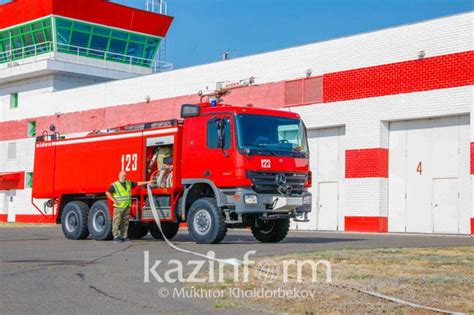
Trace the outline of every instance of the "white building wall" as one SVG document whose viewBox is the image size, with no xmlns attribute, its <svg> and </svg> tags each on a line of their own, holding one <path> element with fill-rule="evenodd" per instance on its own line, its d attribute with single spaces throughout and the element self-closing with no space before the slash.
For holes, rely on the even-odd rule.
<svg viewBox="0 0 474 315">
<path fill-rule="evenodd" d="M 63 73 L 57 73 L 53 75 L 54 81 L 54 91 L 58 91 L 70 89 L 85 86 L 103 83 L 110 80 L 104 78 L 89 76 L 82 76 L 73 74 Z"/>
<path fill-rule="evenodd" d="M 426 57 L 430 57 L 465 51 L 474 49 L 473 39 L 469 30 L 473 29 L 473 12 L 453 16 L 349 37 L 236 59 L 141 77 L 107 83 L 50 94 L 24 98 L 24 111 L 18 112 L 9 112 L 2 120 L 14 120 L 42 116 L 58 112 L 64 113 L 103 107 L 143 102 L 148 95 L 152 99 L 160 99 L 195 94 L 207 86 L 213 88 L 216 82 L 226 80 L 237 80 L 255 75 L 257 83 L 275 82 L 305 76 L 306 70 L 311 69 L 314 75 L 416 59 L 420 50 L 425 50 Z"/>
<path fill-rule="evenodd" d="M 33 172 L 34 148 L 34 138 L 29 138 L 13 141 L 4 141 L 0 142 L 0 158 L 1 172 L 16 172 L 19 170 L 25 170 L 25 182 L 26 180 L 26 172 Z M 8 213 L 8 221 L 11 222 L 15 221 L 16 214 L 39 214 L 33 208 L 31 204 L 31 188 L 26 188 L 26 181 L 24 190 L 0 191 L 0 214 L 4 214 Z M 16 150 L 14 159 L 8 159 L 8 143 L 16 142 Z M 13 204 L 11 203 L 7 204 L 9 198 L 13 198 Z M 39 206 L 43 207 L 42 201 Z M 12 206 L 14 207 L 14 211 L 12 211 Z"/>
<path fill-rule="evenodd" d="M 27 79 L 21 80 L 0 85 L 0 96 L 4 95 L 8 95 L 11 93 L 18 93 L 22 96 L 29 95 L 33 95 L 43 93 L 49 93 L 53 91 L 52 87 L 53 85 L 53 75 L 46 75 Z"/>
<path fill-rule="evenodd" d="M 472 34 L 474 13 L 466 13 L 450 17 L 313 44 L 242 58 L 125 80 L 104 83 L 52 93 L 40 93 L 20 95 L 21 110 L 10 110 L 5 105 L 5 99 L 0 90 L 1 121 L 16 120 L 54 114 L 143 102 L 148 95 L 151 99 L 160 99 L 192 94 L 207 87 L 213 88 L 216 82 L 224 80 L 237 80 L 255 75 L 257 84 L 304 77 L 307 69 L 311 69 L 314 75 L 416 59 L 419 51 L 424 50 L 427 57 L 474 50 Z M 474 106 L 474 86 L 462 87 L 380 97 L 288 108 L 301 115 L 309 129 L 345 126 L 345 149 L 388 148 L 389 142 L 388 124 L 392 121 L 466 114 L 472 113 Z M 343 179 L 344 194 L 344 216 L 388 216 L 388 179 L 383 178 Z M 18 149 L 24 151 L 25 157 L 14 162 L 6 160 L 6 148 L 8 141 L 0 142 L 0 171 L 32 169 L 33 153 L 32 139 L 18 140 Z M 32 213 L 30 203 L 31 190 L 27 189 L 20 193 L 22 201 L 18 203 L 17 211 Z M 74 78 L 54 77 L 52 86 L 74 84 Z M 474 216 L 474 176 L 471 176 L 472 207 Z M 474 127 L 471 119 L 471 142 L 474 142 Z M 2 200 L 0 191 L 0 208 Z"/>
<path fill-rule="evenodd" d="M 344 144 L 345 132 L 345 126 L 340 127 L 313 129 L 308 129 L 307 135 L 310 154 L 310 167 L 312 174 L 312 186 L 309 190 L 312 194 L 312 212 L 308 215 L 309 222 L 292 222 L 290 227 L 293 229 L 304 230 L 334 230 L 344 231 L 344 206 L 345 148 Z M 329 189 L 329 193 L 323 196 L 321 185 L 327 185 L 324 187 L 332 187 L 335 189 Z"/>
<path fill-rule="evenodd" d="M 469 152 L 470 148 L 469 133 L 469 115 L 451 116 L 437 118 L 391 122 L 390 140 L 389 187 L 389 231 L 404 232 L 433 232 L 470 233 L 470 219 L 471 215 L 470 200 L 470 191 Z"/>
<path fill-rule="evenodd" d="M 26 99 L 30 100 L 36 98 L 40 94 L 45 93 L 50 96 L 52 92 L 101 83 L 102 83 L 108 80 L 103 78 L 63 73 L 51 73 L 53 74 L 44 75 L 26 79 L 0 84 L 0 121 L 9 121 L 8 117 L 12 115 L 20 115 L 27 108 L 28 108 Z M 18 93 L 19 108 L 10 108 L 10 97 L 11 93 Z M 43 106 L 47 106 L 47 103 L 41 103 L 39 107 Z"/>
<path fill-rule="evenodd" d="M 379 97 L 305 106 L 293 107 L 288 110 L 296 112 L 302 116 L 308 129 L 315 128 L 324 128 L 334 126 L 346 125 L 346 149 L 354 149 L 388 147 L 388 132 L 385 122 L 390 121 L 414 119 L 450 115 L 470 114 L 474 95 L 474 86 L 463 86 L 454 88 L 385 96 Z"/>
<path fill-rule="evenodd" d="M 35 138 L 28 138 L 24 139 L 12 141 L 4 141 L 0 142 L 0 158 L 1 172 L 14 172 L 20 170 L 32 171 L 33 167 L 34 152 L 34 148 Z M 16 148 L 15 159 L 8 159 L 8 144 L 13 142 L 16 143 Z"/>
<path fill-rule="evenodd" d="M 394 121 L 468 114 L 471 112 L 474 93 L 474 86 L 461 87 L 406 94 L 402 94 L 332 103 L 295 107 L 288 109 L 300 114 L 308 129 L 329 127 L 342 125 L 346 126 L 345 146 L 346 150 L 355 149 L 378 148 L 388 148 L 388 135 L 387 122 Z M 388 213 L 388 178 L 352 178 L 344 180 L 345 194 L 345 202 L 344 216 L 373 216 L 386 217 Z"/>
<path fill-rule="evenodd" d="M 10 108 L 11 97 L 11 93 L 18 93 L 18 97 L 19 103 L 24 101 L 25 97 L 43 93 L 50 93 L 54 91 L 53 75 L 46 75 L 43 76 L 27 79 L 11 82 L 4 84 L 0 84 L 0 121 L 8 121 L 7 117 L 13 114 L 17 114 L 23 110 L 16 108 Z"/>
</svg>

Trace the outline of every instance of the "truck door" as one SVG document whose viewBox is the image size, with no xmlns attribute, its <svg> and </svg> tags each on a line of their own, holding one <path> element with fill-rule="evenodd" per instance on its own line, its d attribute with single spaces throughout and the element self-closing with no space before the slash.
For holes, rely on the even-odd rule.
<svg viewBox="0 0 474 315">
<path fill-rule="evenodd" d="M 235 152 L 234 121 L 230 115 L 221 114 L 207 117 L 206 128 L 206 148 L 202 157 L 205 168 L 204 167 L 203 177 L 210 179 L 219 187 L 232 186 L 235 179 Z M 223 148 L 219 147 L 218 138 L 220 127 L 223 132 Z M 219 127 L 223 122 L 224 125 Z"/>
</svg>

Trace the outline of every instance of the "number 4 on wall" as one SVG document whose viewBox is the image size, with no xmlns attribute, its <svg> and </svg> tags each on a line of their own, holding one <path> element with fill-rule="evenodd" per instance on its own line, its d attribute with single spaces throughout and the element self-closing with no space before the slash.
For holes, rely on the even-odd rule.
<svg viewBox="0 0 474 315">
<path fill-rule="evenodd" d="M 422 168 L 422 164 L 421 160 L 418 164 L 417 169 L 416 167 L 416 172 L 418 172 L 421 176 L 422 174 L 422 170 L 423 172 Z"/>
</svg>

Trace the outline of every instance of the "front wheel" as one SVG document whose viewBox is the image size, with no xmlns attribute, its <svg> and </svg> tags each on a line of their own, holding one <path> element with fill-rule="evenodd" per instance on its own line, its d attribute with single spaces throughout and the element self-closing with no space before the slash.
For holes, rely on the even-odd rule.
<svg viewBox="0 0 474 315">
<path fill-rule="evenodd" d="M 190 209 L 188 217 L 188 231 L 192 238 L 199 244 L 216 244 L 221 242 L 224 238 L 227 232 L 227 226 L 222 211 L 217 207 L 216 200 L 212 198 L 201 198 L 193 203 Z"/>
<path fill-rule="evenodd" d="M 282 241 L 286 236 L 289 230 L 290 224 L 290 218 L 281 218 L 283 219 L 270 220 L 261 225 L 257 227 L 251 227 L 252 233 L 257 240 L 263 243 L 274 243 Z"/>
</svg>

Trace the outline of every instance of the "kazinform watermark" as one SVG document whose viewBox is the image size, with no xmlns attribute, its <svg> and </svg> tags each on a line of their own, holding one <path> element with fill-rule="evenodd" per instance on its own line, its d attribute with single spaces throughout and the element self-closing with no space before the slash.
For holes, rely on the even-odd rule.
<svg viewBox="0 0 474 315">
<path fill-rule="evenodd" d="M 332 282 L 332 274 L 331 263 L 327 260 L 321 260 L 315 261 L 310 259 L 300 260 L 293 259 L 277 261 L 266 259 L 257 262 L 250 259 L 250 256 L 256 254 L 255 250 L 245 252 L 243 260 L 238 263 L 227 263 L 221 260 L 213 260 L 216 256 L 214 251 L 208 251 L 207 256 L 211 259 L 189 260 L 184 264 L 180 260 L 174 259 L 164 262 L 160 260 L 151 261 L 149 251 L 144 251 L 144 282 L 149 284 L 152 280 L 161 283 L 224 283 L 225 279 L 225 269 L 226 265 L 233 268 L 232 272 L 233 282 L 247 283 L 254 279 L 264 283 L 274 282 L 277 277 L 281 277 L 281 283 L 287 283 L 292 282 L 301 283 L 306 280 L 312 282 L 318 282 L 318 270 L 324 274 L 325 271 L 325 282 Z M 177 292 L 168 292 L 167 295 L 179 296 Z M 229 295 L 234 294 L 229 291 Z M 305 275 L 304 270 L 308 271 Z M 289 291 L 281 289 L 285 292 Z"/>
</svg>

